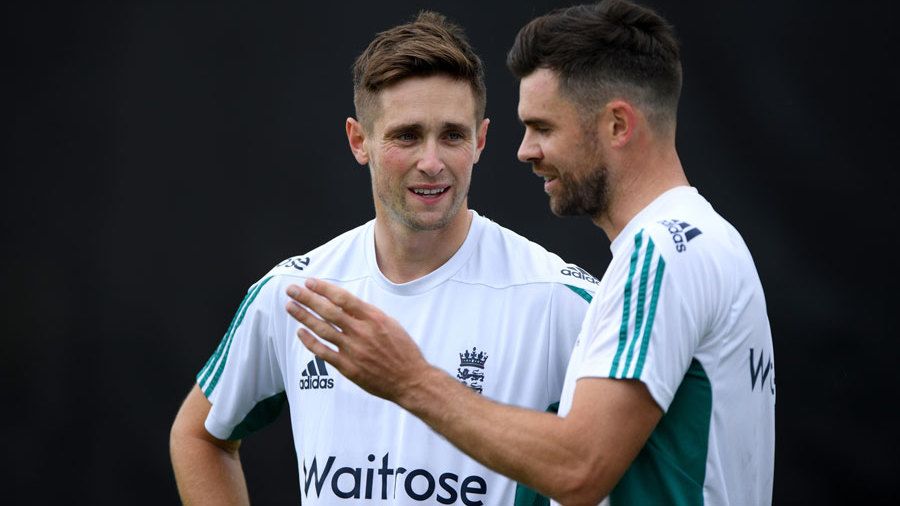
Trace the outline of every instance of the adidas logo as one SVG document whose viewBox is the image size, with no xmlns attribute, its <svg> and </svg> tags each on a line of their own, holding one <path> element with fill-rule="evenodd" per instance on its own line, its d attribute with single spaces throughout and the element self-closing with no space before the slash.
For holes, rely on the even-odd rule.
<svg viewBox="0 0 900 506">
<path fill-rule="evenodd" d="M 599 284 L 599 280 L 594 277 L 590 273 L 574 264 L 571 264 L 559 272 L 563 275 L 574 277 L 588 282 L 596 285 Z"/>
<path fill-rule="evenodd" d="M 312 389 L 332 389 L 334 386 L 334 380 L 329 377 L 325 361 L 318 357 L 316 357 L 307 364 L 307 368 L 301 373 L 301 378 L 299 382 L 299 387 L 301 390 Z"/>
<path fill-rule="evenodd" d="M 700 229 L 692 226 L 688 223 L 683 221 L 674 220 L 663 220 L 658 222 L 665 226 L 672 237 L 676 249 L 679 253 L 684 251 L 688 248 L 686 243 L 702 233 Z"/>
</svg>

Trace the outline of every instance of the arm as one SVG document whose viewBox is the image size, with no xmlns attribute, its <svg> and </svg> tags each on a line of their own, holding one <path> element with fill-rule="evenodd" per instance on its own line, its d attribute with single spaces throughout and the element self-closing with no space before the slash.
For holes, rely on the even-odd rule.
<svg viewBox="0 0 900 506">
<path fill-rule="evenodd" d="M 228 505 L 249 504 L 247 489 L 238 453 L 240 441 L 230 441 L 217 439 L 208 433 L 204 426 L 204 422 L 210 409 L 211 404 L 195 384 L 181 407 L 173 424 L 170 435 L 170 452 L 177 485 L 182 502 L 188 505 Z"/>
<path fill-rule="evenodd" d="M 662 414 L 644 385 L 637 381 L 586 378 L 578 381 L 571 411 L 566 418 L 495 403 L 473 392 L 445 373 L 427 363 L 412 340 L 396 321 L 345 291 L 321 281 L 313 281 L 304 289 L 293 285 L 287 292 L 294 300 L 287 307 L 289 313 L 320 337 L 336 346 L 337 352 L 302 327 L 298 332 L 301 341 L 313 352 L 336 367 L 341 373 L 371 393 L 392 401 L 419 417 L 460 449 L 485 465 L 565 504 L 595 504 L 609 493 L 643 446 Z M 327 321 L 320 320 L 300 305 L 311 309 Z"/>
</svg>

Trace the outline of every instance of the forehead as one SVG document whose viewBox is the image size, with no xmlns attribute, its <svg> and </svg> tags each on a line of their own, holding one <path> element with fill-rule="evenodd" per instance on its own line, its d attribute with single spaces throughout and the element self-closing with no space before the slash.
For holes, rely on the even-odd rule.
<svg viewBox="0 0 900 506">
<path fill-rule="evenodd" d="M 520 92 L 518 110 L 519 118 L 526 123 L 533 121 L 562 121 L 577 116 L 577 108 L 574 103 L 561 95 L 559 89 L 559 80 L 556 73 L 548 69 L 539 69 L 520 80 Z"/>
<path fill-rule="evenodd" d="M 475 97 L 470 85 L 465 81 L 441 75 L 407 78 L 379 92 L 380 113 L 375 122 L 376 130 L 403 124 L 415 124 L 424 125 L 454 123 L 475 126 Z"/>
</svg>

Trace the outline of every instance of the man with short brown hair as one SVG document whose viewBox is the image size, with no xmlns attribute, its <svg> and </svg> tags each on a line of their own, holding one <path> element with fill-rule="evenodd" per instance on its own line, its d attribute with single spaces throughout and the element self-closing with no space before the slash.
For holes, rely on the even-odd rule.
<svg viewBox="0 0 900 506">
<path fill-rule="evenodd" d="M 564 379 L 564 368 L 597 280 L 548 251 L 468 209 L 467 196 L 473 167 L 485 145 L 487 128 L 482 64 L 459 28 L 438 14 L 426 12 L 410 23 L 380 33 L 355 63 L 354 78 L 357 118 L 346 119 L 347 139 L 356 161 L 370 168 L 376 218 L 307 253 L 285 260 L 252 286 L 221 343 L 200 373 L 172 428 L 170 447 L 179 491 L 185 503 L 231 504 L 249 501 L 237 451 L 241 439 L 273 420 L 285 402 L 289 403 L 303 504 L 499 504 L 536 500 L 533 492 L 472 460 L 398 406 L 366 394 L 295 339 L 299 325 L 285 311 L 287 287 L 311 277 L 323 278 L 397 315 L 427 357 L 474 394 L 530 409 L 555 409 Z"/>
<path fill-rule="evenodd" d="M 467 391 L 419 354 L 400 325 L 377 308 L 328 283 L 312 280 L 287 290 L 296 301 L 287 308 L 307 328 L 335 347 L 328 347 L 304 328 L 299 337 L 307 347 L 362 387 L 405 408 L 486 466 L 531 486 L 562 504 L 691 505 L 762 505 L 772 501 L 775 429 L 775 376 L 773 346 L 763 291 L 752 257 L 739 233 L 688 183 L 675 147 L 675 119 L 681 84 L 680 49 L 669 24 L 653 11 L 623 0 L 605 0 L 597 4 L 572 6 L 535 19 L 520 31 L 507 62 L 520 81 L 519 116 L 526 130 L 517 156 L 543 178 L 552 211 L 559 215 L 588 215 L 610 240 L 613 258 L 597 289 L 568 365 L 558 416 L 496 403 Z M 384 363 L 391 364 L 391 382 L 383 382 Z M 301 307 L 301 303 L 323 317 L 324 322 Z"/>
</svg>

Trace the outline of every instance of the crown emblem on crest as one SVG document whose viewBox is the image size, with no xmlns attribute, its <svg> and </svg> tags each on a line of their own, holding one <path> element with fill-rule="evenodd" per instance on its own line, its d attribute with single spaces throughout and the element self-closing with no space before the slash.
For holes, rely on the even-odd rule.
<svg viewBox="0 0 900 506">
<path fill-rule="evenodd" d="M 484 385 L 485 373 L 484 366 L 488 356 L 484 351 L 478 352 L 477 347 L 473 347 L 471 351 L 466 350 L 464 353 L 459 353 L 460 363 L 457 373 L 457 379 L 462 383 L 478 393 L 482 393 Z"/>
<path fill-rule="evenodd" d="M 460 360 L 460 367 L 464 367 L 468 366 L 473 367 L 483 368 L 488 356 L 485 352 L 476 352 L 478 347 L 473 347 L 471 352 L 467 351 L 459 354 Z"/>
</svg>

